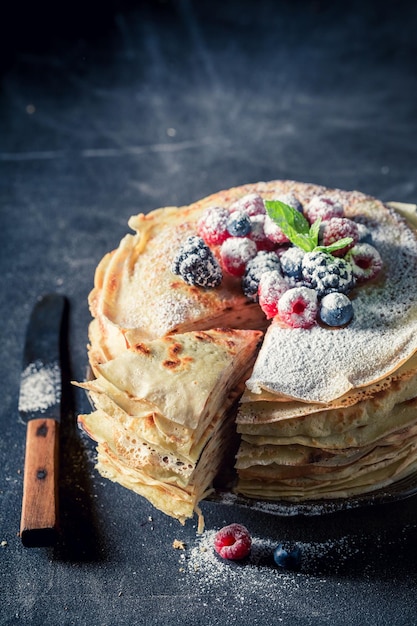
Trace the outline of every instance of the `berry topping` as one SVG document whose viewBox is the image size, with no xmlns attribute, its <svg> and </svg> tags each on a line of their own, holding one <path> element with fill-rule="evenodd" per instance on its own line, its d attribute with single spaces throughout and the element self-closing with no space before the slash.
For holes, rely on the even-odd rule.
<svg viewBox="0 0 417 626">
<path fill-rule="evenodd" d="M 286 204 L 301 213 L 303 212 L 303 207 L 301 203 L 295 195 L 294 193 L 290 192 L 279 197 L 278 200 Z"/>
<path fill-rule="evenodd" d="M 264 223 L 264 233 L 268 239 L 275 243 L 280 244 L 288 243 L 289 241 L 288 237 L 285 235 L 279 225 L 268 215 L 266 215 Z"/>
<path fill-rule="evenodd" d="M 316 196 L 311 199 L 309 203 L 305 206 L 304 211 L 305 214 L 311 224 L 315 222 L 319 217 L 323 221 L 331 219 L 333 217 L 343 217 L 344 213 L 343 207 L 339 202 L 335 201 L 328 197 L 324 196 Z"/>
<path fill-rule="evenodd" d="M 382 268 L 383 262 L 378 250 L 368 243 L 358 243 L 346 254 L 346 259 L 351 265 L 354 276 L 358 282 L 363 282 L 375 278 Z"/>
<path fill-rule="evenodd" d="M 283 277 L 280 271 L 276 270 L 264 272 L 261 277 L 258 289 L 259 303 L 268 320 L 274 317 L 278 314 L 278 302 L 284 292 L 288 290 L 289 286 Z"/>
<path fill-rule="evenodd" d="M 230 215 L 229 219 L 227 223 L 227 229 L 230 235 L 237 237 L 243 237 L 249 234 L 251 230 L 251 221 L 249 217 L 245 212 L 241 211 L 233 211 Z"/>
<path fill-rule="evenodd" d="M 251 228 L 251 232 L 248 237 L 253 240 L 256 244 L 258 250 L 269 251 L 273 250 L 276 246 L 274 241 L 266 234 L 265 229 L 265 225 L 267 216 L 259 214 L 260 215 L 250 216 Z M 288 239 L 285 239 L 284 241 L 288 242 Z"/>
<path fill-rule="evenodd" d="M 219 207 L 209 207 L 204 211 L 197 224 L 197 232 L 199 236 L 203 238 L 208 245 L 219 245 L 229 237 L 229 233 L 227 229 L 227 225 L 229 218 L 229 213 L 226 209 Z"/>
<path fill-rule="evenodd" d="M 264 202 L 261 196 L 255 193 L 251 193 L 246 195 L 235 202 L 230 206 L 230 211 L 232 212 L 237 210 L 245 212 L 248 216 L 252 216 L 261 214 L 265 214 L 265 209 Z"/>
<path fill-rule="evenodd" d="M 280 258 L 282 273 L 286 276 L 293 279 L 298 281 L 302 280 L 302 262 L 305 252 L 301 249 L 297 247 L 290 247 L 281 254 Z"/>
<path fill-rule="evenodd" d="M 245 272 L 247 263 L 256 256 L 257 252 L 256 244 L 248 238 L 235 237 L 231 237 L 224 241 L 220 249 L 220 257 L 222 266 L 225 271 L 230 274 L 237 277 L 243 276 Z"/>
<path fill-rule="evenodd" d="M 317 293 L 312 289 L 305 287 L 297 287 L 288 290 L 283 294 L 278 303 L 278 313 L 281 320 L 293 328 L 310 328 L 316 321 L 318 306 L 318 302 Z"/>
<path fill-rule="evenodd" d="M 243 559 L 249 555 L 251 550 L 252 540 L 247 528 L 237 522 L 224 527 L 215 534 L 214 541 L 214 549 L 222 558 L 230 560 L 239 560 Z"/>
<path fill-rule="evenodd" d="M 305 281 L 311 288 L 315 289 L 320 297 L 332 292 L 336 291 L 347 294 L 355 285 L 355 279 L 351 265 L 346 260 L 334 257 L 328 253 L 319 250 L 305 253 L 302 262 L 302 274 Z"/>
<path fill-rule="evenodd" d="M 273 557 L 276 564 L 280 567 L 285 569 L 298 570 L 301 565 L 301 549 L 297 546 L 292 549 L 285 549 L 283 544 L 279 544 L 275 549 L 273 553 Z"/>
<path fill-rule="evenodd" d="M 344 238 L 350 237 L 352 241 L 342 248 L 333 251 L 332 255 L 339 257 L 343 257 L 357 242 L 359 238 L 359 230 L 357 224 L 350 219 L 338 217 L 334 217 L 329 220 L 322 222 L 321 228 L 322 240 L 323 245 L 328 246 Z"/>
<path fill-rule="evenodd" d="M 260 280 L 263 273 L 273 270 L 280 270 L 280 262 L 276 252 L 271 252 L 261 251 L 248 263 L 246 269 L 242 282 L 242 288 L 245 295 L 249 298 L 255 301 L 258 299 L 258 289 Z"/>
<path fill-rule="evenodd" d="M 371 231 L 366 225 L 361 223 L 357 223 L 358 233 L 358 243 L 367 243 L 372 244 L 372 235 Z"/>
<path fill-rule="evenodd" d="M 319 315 L 322 322 L 329 326 L 339 327 L 349 323 L 353 317 L 353 305 L 349 298 L 345 294 L 334 292 L 322 297 Z"/>
<path fill-rule="evenodd" d="M 210 249 L 205 243 L 201 237 L 195 236 L 190 236 L 183 244 L 172 262 L 172 273 L 180 275 L 185 282 L 191 285 L 208 288 L 218 287 L 222 280 L 222 272 L 218 263 Z"/>
</svg>

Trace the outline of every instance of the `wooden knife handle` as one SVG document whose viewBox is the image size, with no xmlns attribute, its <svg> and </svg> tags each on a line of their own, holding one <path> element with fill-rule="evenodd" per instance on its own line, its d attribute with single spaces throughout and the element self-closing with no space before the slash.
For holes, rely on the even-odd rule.
<svg viewBox="0 0 417 626">
<path fill-rule="evenodd" d="M 23 545 L 27 547 L 37 547 L 50 545 L 54 543 L 58 527 L 58 473 L 59 425 L 57 421 L 51 418 L 31 419 L 27 426 L 22 510 L 20 534 Z"/>
</svg>

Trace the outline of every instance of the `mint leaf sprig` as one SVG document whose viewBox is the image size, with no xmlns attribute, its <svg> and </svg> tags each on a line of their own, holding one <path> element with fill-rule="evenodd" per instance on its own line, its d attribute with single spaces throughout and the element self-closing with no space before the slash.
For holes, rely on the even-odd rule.
<svg viewBox="0 0 417 626">
<path fill-rule="evenodd" d="M 321 218 L 318 218 L 311 226 L 302 213 L 290 206 L 278 200 L 266 200 L 265 205 L 267 213 L 272 220 L 277 224 L 292 243 L 306 252 L 318 251 L 322 251 L 329 254 L 350 244 L 354 240 L 350 237 L 345 237 L 327 246 L 318 246 L 318 240 Z"/>
</svg>

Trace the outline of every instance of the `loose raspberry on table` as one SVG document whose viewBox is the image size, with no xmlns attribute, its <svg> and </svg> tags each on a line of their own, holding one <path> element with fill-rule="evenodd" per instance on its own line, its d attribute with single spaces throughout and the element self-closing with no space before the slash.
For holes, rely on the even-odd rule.
<svg viewBox="0 0 417 626">
<path fill-rule="evenodd" d="M 383 266 L 383 261 L 377 249 L 368 243 L 358 243 L 348 252 L 345 258 L 352 268 L 353 274 L 355 278 L 358 282 L 363 282 L 375 278 L 381 270 Z"/>
<path fill-rule="evenodd" d="M 243 237 L 247 235 L 251 232 L 251 221 L 248 215 L 243 211 L 233 211 L 230 215 L 227 224 L 227 229 L 228 233 L 232 236 L 239 237 Z"/>
<path fill-rule="evenodd" d="M 260 214 L 265 214 L 266 210 L 265 209 L 263 198 L 258 194 L 254 193 L 251 193 L 244 196 L 238 200 L 233 203 L 229 208 L 230 212 L 238 210 L 240 211 L 244 211 L 248 216 L 252 216 Z"/>
<path fill-rule="evenodd" d="M 334 200 L 326 196 L 314 196 L 304 208 L 304 214 L 312 225 L 319 217 L 323 221 L 331 219 L 333 217 L 343 217 L 344 213 L 344 209 L 340 202 Z"/>
<path fill-rule="evenodd" d="M 197 236 L 190 236 L 185 241 L 174 258 L 171 267 L 173 273 L 179 275 L 188 284 L 206 288 L 210 288 L 217 287 L 222 282 L 222 271 L 210 248 L 206 245 L 202 238 Z"/>
<path fill-rule="evenodd" d="M 260 251 L 247 265 L 242 281 L 242 288 L 245 295 L 252 300 L 257 301 L 258 299 L 258 289 L 260 280 L 263 273 L 272 270 L 280 270 L 280 262 L 277 254 L 273 252 Z"/>
<path fill-rule="evenodd" d="M 245 272 L 248 262 L 256 256 L 257 252 L 256 244 L 248 238 L 236 237 L 231 237 L 224 241 L 220 249 L 220 258 L 223 269 L 228 273 L 237 277 L 241 277 Z"/>
<path fill-rule="evenodd" d="M 227 225 L 230 215 L 226 208 L 212 206 L 206 209 L 201 216 L 197 224 L 197 232 L 199 236 L 203 238 L 208 245 L 219 245 L 225 241 L 230 235 L 227 229 Z"/>
<path fill-rule="evenodd" d="M 248 530 L 245 526 L 237 523 L 234 523 L 224 527 L 217 532 L 214 538 L 214 549 L 222 558 L 230 560 L 239 560 L 243 559 L 249 555 L 251 550 L 252 540 Z"/>
<path fill-rule="evenodd" d="M 268 320 L 274 317 L 278 314 L 278 302 L 282 295 L 289 288 L 288 284 L 283 277 L 280 271 L 276 270 L 272 270 L 264 273 L 261 277 L 258 290 L 259 303 Z"/>
<path fill-rule="evenodd" d="M 336 291 L 347 294 L 352 290 L 356 283 L 351 264 L 344 259 L 338 258 L 322 251 L 305 252 L 302 262 L 302 271 L 303 279 L 307 285 L 316 291 L 320 298 L 327 294 Z"/>
<path fill-rule="evenodd" d="M 282 295 L 278 303 L 278 314 L 280 319 L 285 323 L 294 328 L 309 328 L 316 323 L 318 308 L 318 298 L 315 290 L 304 287 L 297 287 L 288 290 Z"/>
<path fill-rule="evenodd" d="M 341 248 L 332 252 L 333 256 L 342 257 L 358 242 L 359 236 L 359 230 L 357 224 L 353 221 L 347 218 L 334 217 L 321 223 L 321 232 L 322 242 L 324 246 L 328 246 L 341 239 L 348 237 L 352 239 L 352 242 Z"/>
</svg>

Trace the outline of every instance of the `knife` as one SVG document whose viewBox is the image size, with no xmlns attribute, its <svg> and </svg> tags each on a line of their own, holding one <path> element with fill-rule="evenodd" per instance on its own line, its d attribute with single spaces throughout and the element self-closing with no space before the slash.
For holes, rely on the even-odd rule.
<svg viewBox="0 0 417 626">
<path fill-rule="evenodd" d="M 62 382 L 61 365 L 61 341 L 62 323 L 66 301 L 64 296 L 57 294 L 48 294 L 39 299 L 33 309 L 28 324 L 24 350 L 19 399 L 19 413 L 23 421 L 27 424 L 22 507 L 20 530 L 21 541 L 25 547 L 36 547 L 52 545 L 55 541 L 58 528 L 58 472 L 59 450 L 59 426 L 61 415 Z"/>
</svg>

